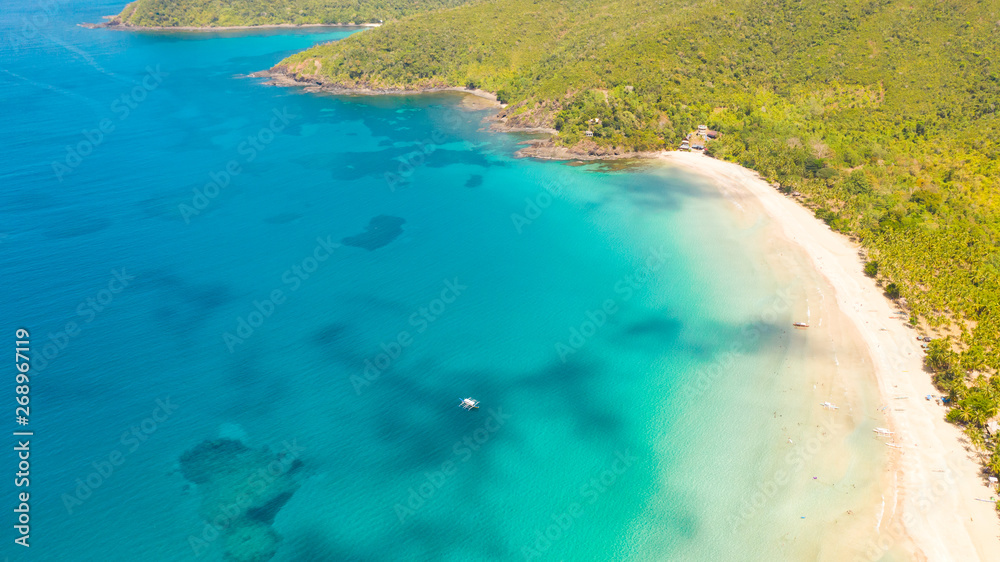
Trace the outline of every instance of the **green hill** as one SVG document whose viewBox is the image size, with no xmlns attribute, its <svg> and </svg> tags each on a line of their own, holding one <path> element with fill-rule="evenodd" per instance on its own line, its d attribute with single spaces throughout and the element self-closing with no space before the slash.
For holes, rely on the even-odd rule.
<svg viewBox="0 0 1000 562">
<path fill-rule="evenodd" d="M 141 27 L 216 27 L 253 25 L 367 23 L 392 20 L 420 12 L 465 4 L 468 0 L 208 0 L 138 0 L 127 5 L 111 23 L 115 25 L 123 25 Z"/>
<path fill-rule="evenodd" d="M 913 314 L 913 324 L 940 328 L 954 337 L 932 347 L 929 364 L 937 371 L 936 380 L 962 406 L 988 391 L 994 405 L 1000 403 L 1000 376 L 989 383 L 982 375 L 1000 370 L 1000 196 L 1000 139 L 997 114 L 1000 93 L 1000 3 L 981 0 L 677 0 L 670 2 L 651 0 L 491 0 L 410 18 L 294 55 L 273 69 L 302 79 L 351 88 L 478 87 L 495 92 L 508 105 L 501 114 L 514 124 L 553 127 L 559 131 L 554 142 L 581 150 L 650 150 L 676 146 L 684 134 L 703 122 L 722 135 L 707 147 L 710 154 L 753 168 L 788 192 L 800 192 L 809 206 L 834 229 L 856 236 L 870 253 L 869 272 Z"/>
</svg>

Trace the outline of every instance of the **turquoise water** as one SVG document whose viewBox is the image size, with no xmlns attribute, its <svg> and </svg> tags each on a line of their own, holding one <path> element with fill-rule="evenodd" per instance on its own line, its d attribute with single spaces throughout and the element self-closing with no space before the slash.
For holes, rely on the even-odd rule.
<svg viewBox="0 0 1000 562">
<path fill-rule="evenodd" d="M 781 362 L 788 342 L 788 310 L 772 303 L 782 286 L 748 247 L 755 233 L 729 226 L 718 194 L 675 172 L 651 167 L 617 170 L 515 159 L 519 136 L 482 132 L 484 112 L 460 110 L 457 95 L 369 99 L 304 95 L 245 76 L 312 44 L 344 38 L 353 30 L 188 34 L 134 34 L 74 27 L 120 9 L 121 4 L 15 3 L 2 17 L 6 38 L 0 89 L 4 105 L 0 207 L 3 345 L 13 346 L 15 328 L 29 328 L 33 344 L 31 549 L 5 543 L 3 553 L 13 560 L 222 560 L 226 541 L 206 531 L 205 493 L 178 472 L 178 458 L 203 440 L 227 437 L 299 459 L 295 491 L 273 518 L 278 560 L 722 559 L 747 547 L 726 522 L 770 458 L 759 446 L 769 405 L 744 410 L 742 401 L 772 389 L 766 376 Z M 738 412 L 744 432 L 706 430 L 701 421 Z M 693 391 L 700 369 L 714 365 L 724 371 Z M 471 414 L 456 407 L 465 395 L 482 401 Z M 2 505 L 13 506 L 16 489 L 7 484 Z M 736 343 L 739 362 L 719 358 Z"/>
</svg>

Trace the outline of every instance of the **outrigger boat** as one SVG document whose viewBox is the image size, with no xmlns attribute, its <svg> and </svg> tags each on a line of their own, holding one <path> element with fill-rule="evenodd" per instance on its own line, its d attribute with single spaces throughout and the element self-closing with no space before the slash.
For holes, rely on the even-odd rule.
<svg viewBox="0 0 1000 562">
<path fill-rule="evenodd" d="M 889 436 L 893 435 L 893 432 L 888 429 L 879 427 L 877 427 L 872 430 L 878 435 L 876 436 Z"/>
<path fill-rule="evenodd" d="M 463 408 L 467 410 L 478 409 L 479 405 L 479 401 L 469 397 L 470 398 L 465 398 L 461 400 L 460 405 Z"/>
<path fill-rule="evenodd" d="M 839 409 L 837 406 L 832 403 L 828 402 L 824 402 L 820 404 L 821 406 L 828 409 L 835 410 Z"/>
<path fill-rule="evenodd" d="M 808 328 L 810 324 L 803 322 L 795 322 L 794 321 L 793 326 L 801 328 Z"/>
</svg>

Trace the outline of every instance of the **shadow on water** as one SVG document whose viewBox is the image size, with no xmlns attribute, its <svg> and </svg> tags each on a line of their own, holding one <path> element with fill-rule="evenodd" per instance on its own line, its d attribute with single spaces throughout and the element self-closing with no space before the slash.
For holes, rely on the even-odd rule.
<svg viewBox="0 0 1000 562">
<path fill-rule="evenodd" d="M 176 191 L 146 198 L 137 202 L 136 205 L 145 217 L 165 220 L 179 223 L 183 221 L 182 215 L 178 208 L 181 203 L 190 203 L 190 196 L 185 200 L 185 196 L 190 194 L 190 189 L 187 193 Z"/>
<path fill-rule="evenodd" d="M 337 322 L 326 325 L 315 332 L 309 339 L 313 346 L 320 352 L 321 356 L 332 363 L 340 366 L 347 372 L 352 374 L 357 373 L 363 375 L 364 362 L 367 357 L 361 350 L 366 342 L 361 341 L 352 330 L 350 324 Z"/>
<path fill-rule="evenodd" d="M 454 459 L 453 445 L 482 426 L 488 408 L 499 407 L 513 418 L 464 463 L 449 494 L 482 501 L 458 502 L 450 507 L 465 516 L 439 520 L 437 509 L 418 511 L 402 525 L 394 518 L 391 504 L 358 520 L 349 505 L 333 508 L 337 519 L 353 520 L 362 528 L 380 529 L 381 536 L 357 544 L 331 535 L 320 527 L 285 529 L 284 553 L 292 560 L 395 560 L 400 552 L 417 553 L 434 560 L 462 554 L 471 559 L 501 559 L 516 555 L 518 546 L 504 542 L 502 507 L 490 503 L 498 477 L 504 474 L 511 453 L 526 460 L 523 472 L 543 474 L 552 467 L 530 465 L 534 454 L 530 428 L 548 421 L 571 426 L 573 440 L 596 450 L 629 448 L 648 458 L 648 443 L 636 442 L 621 412 L 600 395 L 600 379 L 613 371 L 609 366 L 589 355 L 585 360 L 552 361 L 528 372 L 512 373 L 493 367 L 459 370 L 444 367 L 444 358 L 431 357 L 394 364 L 358 396 L 352 394 L 341 369 L 334 369 L 340 376 L 328 382 L 340 395 L 330 419 L 340 423 L 344 441 L 331 448 L 338 452 L 319 468 L 336 481 L 358 482 L 357 472 L 382 472 L 393 476 L 412 474 L 414 483 L 424 471 L 437 470 L 443 461 Z M 632 322 L 623 323 L 606 337 L 616 345 L 636 345 L 635 339 L 661 341 L 665 347 L 682 350 L 700 359 L 709 359 L 743 337 L 745 356 L 769 347 L 784 332 L 778 324 L 765 322 L 717 323 L 708 338 L 692 341 L 684 335 L 681 321 L 664 313 L 652 313 Z M 252 368 L 257 358 L 245 352 L 229 374 L 234 389 L 227 415 L 245 415 L 250 404 L 254 415 L 265 416 L 291 398 L 281 394 L 281 377 Z M 359 340 L 359 327 L 352 322 L 340 321 L 318 327 L 308 339 L 322 353 L 358 370 L 358 349 L 371 349 Z M 695 500 L 686 487 L 667 478 L 662 493 L 679 501 L 659 519 L 668 535 L 680 545 L 698 534 L 699 524 L 696 514 L 684 506 Z M 489 399 L 489 406 L 471 415 L 457 408 L 457 400 L 463 392 Z M 651 467 L 643 465 L 631 478 L 652 482 L 657 476 Z M 524 397 L 544 395 L 561 405 L 555 410 Z M 394 312 L 399 305 L 388 301 L 381 304 Z M 183 287 L 175 277 L 163 282 Z M 747 326 L 751 326 L 755 335 L 747 340 Z M 406 491 L 400 487 L 399 498 L 406 498 Z M 316 394 L 331 395 L 317 387 Z"/>
<path fill-rule="evenodd" d="M 351 562 L 375 562 L 376 558 L 358 555 L 355 548 L 339 545 L 335 538 L 331 537 L 329 531 L 321 527 L 300 529 L 293 537 L 289 537 L 284 547 L 291 552 L 289 559 L 294 562 L 312 562 L 328 560 Z"/>
<path fill-rule="evenodd" d="M 316 530 L 290 533 L 288 543 L 294 560 L 312 560 L 334 555 L 343 560 L 395 560 L 400 552 L 415 552 L 432 559 L 441 559 L 460 553 L 471 559 L 503 559 L 514 554 L 504 538 L 501 506 L 491 503 L 491 489 L 503 473 L 499 467 L 508 463 L 495 456 L 515 449 L 526 459 L 536 454 L 528 440 L 528 426 L 517 419 L 530 419 L 532 423 L 544 423 L 545 417 L 562 422 L 569 418 L 575 427 L 575 439 L 592 443 L 594 447 L 605 448 L 610 441 L 625 449 L 631 445 L 619 415 L 601 406 L 599 398 L 587 388 L 606 368 L 593 362 L 550 363 L 533 372 L 513 376 L 494 370 L 464 371 L 444 370 L 429 360 L 387 374 L 358 399 L 366 403 L 360 411 L 378 410 L 377 416 L 355 420 L 360 430 L 374 426 L 381 458 L 379 468 L 398 475 L 438 469 L 443 461 L 453 460 L 462 466 L 449 493 L 461 498 L 480 498 L 470 503 L 461 502 L 452 508 L 466 512 L 465 516 L 442 521 L 435 513 L 419 510 L 403 524 L 388 518 L 394 513 L 391 504 L 380 511 L 385 536 L 364 544 L 381 546 L 344 545 Z M 462 462 L 451 447 L 483 426 L 483 418 L 496 406 L 513 418 L 486 443 Z M 492 405 L 470 415 L 457 408 L 457 401 L 441 403 L 442 388 L 459 388 L 473 388 L 476 395 L 489 396 Z M 515 395 L 523 393 L 573 396 L 556 412 Z M 349 480 L 356 467 L 336 465 L 325 468 Z M 545 474 L 548 468 L 524 466 L 523 471 Z M 392 408 L 378 407 L 391 402 Z M 431 380 L 426 373 L 437 373 Z"/>
<path fill-rule="evenodd" d="M 44 231 L 47 238 L 52 239 L 64 239 L 87 235 L 99 232 L 108 228 L 112 225 L 112 221 L 106 218 L 86 217 L 76 215 L 71 218 L 67 217 L 62 219 L 54 219 L 49 223 L 57 225 L 49 228 Z"/>
<path fill-rule="evenodd" d="M 622 329 L 622 334 L 629 338 L 645 337 L 654 338 L 661 341 L 671 341 L 676 340 L 682 328 L 683 324 L 678 318 L 665 316 L 657 314 L 651 314 L 638 321 L 631 322 Z"/>
<path fill-rule="evenodd" d="M 224 385 L 227 390 L 227 402 L 220 406 L 220 413 L 233 419 L 241 419 L 245 417 L 269 417 L 289 394 L 289 387 L 280 377 L 274 377 L 272 371 L 258 366 L 267 358 L 256 348 L 250 347 L 237 354 L 238 359 L 226 366 L 223 373 Z"/>
<path fill-rule="evenodd" d="M 214 314 L 216 310 L 233 301 L 235 297 L 230 285 L 219 283 L 213 284 L 205 283 L 195 284 L 185 281 L 181 276 L 166 269 L 156 269 L 142 273 L 142 285 L 144 289 L 158 292 L 160 296 L 156 298 L 157 305 L 153 313 L 155 319 L 160 326 L 179 337 L 194 338 L 194 331 Z"/>
<path fill-rule="evenodd" d="M 489 369 L 456 371 L 442 368 L 436 360 L 428 358 L 408 366 L 395 366 L 387 371 L 357 398 L 356 408 L 364 419 L 357 420 L 359 428 L 374 427 L 373 435 L 386 455 L 385 465 L 398 472 L 432 469 L 454 455 L 453 445 L 483 426 L 483 416 L 492 415 L 492 407 L 517 416 L 518 412 L 509 408 L 522 408 L 521 416 L 571 420 L 579 439 L 597 444 L 626 441 L 619 416 L 603 407 L 601 401 L 588 389 L 604 369 L 594 363 L 573 362 L 549 364 L 532 373 L 513 375 Z M 503 426 L 503 431 L 490 439 L 518 446 L 526 445 L 525 427 L 515 423 Z M 462 390 L 477 396 L 490 396 L 490 403 L 471 416 L 457 408 Z M 525 405 L 522 393 L 548 396 L 564 405 L 557 413 L 538 404 Z M 474 472 L 481 476 L 490 473 L 493 465 L 487 452 L 476 452 L 465 466 L 475 466 Z M 393 408 L 385 409 L 384 404 L 392 404 Z"/>
<path fill-rule="evenodd" d="M 263 222 L 267 224 L 271 224 L 275 225 L 291 223 L 305 216 L 301 213 L 287 212 L 285 213 L 280 213 L 263 219 Z"/>
<path fill-rule="evenodd" d="M 354 181 L 367 178 L 383 179 L 387 173 L 405 176 L 412 174 L 413 170 L 421 168 L 434 169 L 457 165 L 475 166 L 485 168 L 502 165 L 478 152 L 431 147 L 429 152 L 425 151 L 422 145 L 416 143 L 402 146 L 395 142 L 393 145 L 380 150 L 364 151 L 340 152 L 332 154 L 313 155 L 293 159 L 293 162 L 305 169 L 320 170 L 329 170 L 334 179 L 340 181 Z"/>
</svg>

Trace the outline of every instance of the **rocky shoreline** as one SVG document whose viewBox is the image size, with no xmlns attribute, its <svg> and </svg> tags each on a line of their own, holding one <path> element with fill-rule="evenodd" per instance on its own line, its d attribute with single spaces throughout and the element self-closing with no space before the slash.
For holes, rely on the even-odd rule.
<svg viewBox="0 0 1000 562">
<path fill-rule="evenodd" d="M 327 83 L 313 76 L 290 72 L 288 68 L 280 65 L 271 69 L 252 73 L 250 77 L 266 79 L 265 85 L 300 88 L 307 93 L 326 93 L 334 95 L 416 95 L 440 92 L 457 92 L 480 98 L 477 103 L 462 104 L 468 109 L 485 109 L 498 108 L 499 112 L 486 118 L 489 130 L 500 133 L 520 133 L 549 135 L 545 138 L 528 140 L 521 143 L 526 146 L 516 152 L 515 157 L 562 161 L 575 160 L 585 161 L 635 159 L 647 159 L 660 157 L 661 151 L 638 152 L 621 150 L 614 147 L 602 147 L 591 141 L 585 141 L 571 147 L 558 146 L 552 138 L 559 133 L 555 128 L 513 121 L 505 113 L 506 105 L 499 102 L 495 93 L 483 90 L 452 86 L 439 86 L 414 89 L 349 87 Z"/>
<path fill-rule="evenodd" d="M 525 141 L 521 143 L 528 146 L 517 151 L 515 155 L 518 158 L 530 158 L 561 161 L 574 160 L 588 161 L 605 160 L 650 159 L 659 157 L 664 153 L 661 151 L 625 151 L 612 147 L 602 147 L 592 143 L 583 142 L 570 147 L 556 145 L 551 138 Z"/>
<path fill-rule="evenodd" d="M 304 92 L 313 93 L 327 93 L 337 95 L 415 95 L 428 93 L 452 91 L 466 93 L 485 100 L 491 103 L 485 104 L 491 107 L 502 107 L 495 94 L 483 90 L 458 87 L 437 87 L 413 89 L 373 88 L 354 88 L 326 83 L 321 80 L 313 78 L 306 78 L 298 74 L 291 74 L 282 67 L 276 67 L 269 70 L 255 72 L 250 74 L 250 77 L 267 79 L 266 85 L 293 87 L 302 87 Z"/>
</svg>

